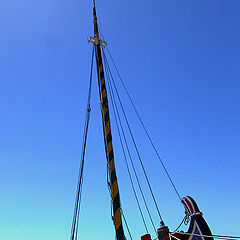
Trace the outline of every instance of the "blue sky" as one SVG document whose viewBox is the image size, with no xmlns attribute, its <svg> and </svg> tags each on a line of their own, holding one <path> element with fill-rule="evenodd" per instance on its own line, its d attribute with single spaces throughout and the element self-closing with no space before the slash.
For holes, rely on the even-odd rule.
<svg viewBox="0 0 240 240">
<path fill-rule="evenodd" d="M 214 234 L 231 235 L 239 235 L 240 212 L 239 208 L 240 192 L 239 160 L 240 156 L 239 142 L 240 102 L 239 64 L 240 36 L 239 26 L 240 14 L 240 4 L 239 0 L 165 1 L 113 1 L 103 0 L 96 2 L 104 37 L 140 114 L 150 133 L 181 195 L 189 195 L 195 198 Z M 92 1 L 41 0 L 23 1 L 10 0 L 1 2 L 0 27 L 1 31 L 0 46 L 0 163 L 1 169 L 0 180 L 1 184 L 0 211 L 0 238 L 6 240 L 18 239 L 23 240 L 61 240 L 69 238 L 72 218 L 87 94 L 92 46 L 86 41 L 93 31 L 92 20 Z M 114 234 L 110 213 L 110 201 L 106 183 L 106 163 L 103 144 L 96 76 L 94 75 L 92 102 L 92 111 L 86 157 L 79 239 L 114 239 Z M 124 98 L 131 124 L 133 128 L 165 223 L 174 231 L 184 215 L 184 211 L 151 149 L 128 103 Z M 144 231 L 130 187 L 118 141 L 114 139 L 115 154 L 122 205 L 135 239 L 139 239 Z M 160 220 L 153 213 L 156 224 Z M 119 91 L 124 97 L 122 89 L 119 84 Z"/>
</svg>

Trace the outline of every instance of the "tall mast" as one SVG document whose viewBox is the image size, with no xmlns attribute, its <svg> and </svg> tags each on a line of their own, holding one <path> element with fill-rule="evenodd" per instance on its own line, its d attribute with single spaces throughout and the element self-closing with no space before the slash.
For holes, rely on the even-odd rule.
<svg viewBox="0 0 240 240">
<path fill-rule="evenodd" d="M 114 160 L 114 156 L 112 142 L 112 137 L 110 124 L 110 120 L 108 102 L 106 87 L 102 60 L 101 47 L 106 43 L 98 38 L 99 36 L 97 20 L 95 4 L 94 0 L 93 15 L 94 21 L 94 37 L 91 37 L 89 41 L 94 44 L 96 60 L 97 65 L 98 81 L 102 113 L 103 123 L 103 127 L 105 146 L 106 153 L 109 172 L 112 203 L 113 211 L 113 218 L 116 234 L 116 240 L 126 240 L 122 224 L 122 217 L 120 201 L 118 186 L 116 173 Z"/>
</svg>

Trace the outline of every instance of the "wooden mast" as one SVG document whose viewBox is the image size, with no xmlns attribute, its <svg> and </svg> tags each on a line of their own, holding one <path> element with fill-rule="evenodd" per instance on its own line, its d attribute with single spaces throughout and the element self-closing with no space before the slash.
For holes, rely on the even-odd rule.
<svg viewBox="0 0 240 240">
<path fill-rule="evenodd" d="M 102 60 L 101 47 L 107 44 L 99 38 L 99 36 L 97 20 L 95 4 L 94 0 L 93 14 L 94 30 L 94 37 L 90 37 L 89 41 L 94 44 L 96 60 L 98 77 L 99 92 L 101 104 L 103 124 L 104 139 L 105 143 L 105 147 L 110 179 L 110 185 L 112 202 L 113 212 L 113 220 L 115 228 L 116 234 L 116 240 L 126 240 L 122 224 L 122 217 L 119 192 L 116 173 L 114 160 L 114 156 L 112 142 L 112 137 L 110 124 L 110 120 L 108 102 L 106 87 L 104 73 L 103 64 Z"/>
</svg>

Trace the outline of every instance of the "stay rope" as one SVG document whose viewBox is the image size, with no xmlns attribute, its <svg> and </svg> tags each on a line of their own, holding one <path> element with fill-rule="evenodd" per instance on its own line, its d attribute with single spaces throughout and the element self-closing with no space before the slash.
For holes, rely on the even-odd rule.
<svg viewBox="0 0 240 240">
<path fill-rule="evenodd" d="M 71 240 L 77 240 L 78 227 L 79 223 L 79 217 L 81 202 L 82 191 L 83 179 L 83 174 L 85 157 L 86 147 L 87 137 L 88 133 L 88 129 L 90 117 L 90 110 L 91 112 L 90 103 L 91 96 L 92 82 L 93 60 L 94 53 L 94 49 L 93 47 L 92 54 L 91 67 L 90 74 L 89 89 L 88 94 L 87 107 L 85 121 L 84 132 L 83 137 L 83 141 L 81 155 L 81 160 L 80 164 L 78 181 L 76 197 L 75 204 L 74 213 L 71 231 Z"/>
<path fill-rule="evenodd" d="M 153 221 L 150 211 L 145 198 L 140 182 L 135 168 L 131 154 L 129 148 L 126 138 L 123 128 L 120 116 L 119 111 L 117 107 L 115 96 L 112 86 L 112 84 L 109 77 L 109 85 L 110 93 L 112 94 L 113 98 L 113 106 L 115 105 L 117 115 L 120 126 L 124 141 L 127 151 L 130 161 L 137 183 L 139 189 L 144 203 L 146 209 L 150 220 L 154 230 L 156 233 L 156 228 Z M 103 52 L 103 56 L 105 60 L 108 71 L 108 72 L 110 71 L 104 51 Z M 131 182 L 131 176 L 130 171 L 128 166 L 128 162 L 126 160 L 127 169 L 129 170 L 129 174 L 130 180 Z M 145 228 L 148 233 L 148 229 L 147 229 L 145 220 L 143 220 L 145 227 Z M 142 214 L 140 209 L 139 209 L 141 216 Z M 136 199 L 136 200 L 138 203 L 140 202 Z M 143 215 L 142 218 L 143 219 L 144 219 Z M 134 184 L 133 187 L 134 189 Z M 140 207 L 140 204 L 139 205 Z"/>
<path fill-rule="evenodd" d="M 109 76 L 108 68 L 107 67 L 105 71 L 106 73 L 106 77 L 109 91 L 110 95 L 111 102 L 113 107 L 113 111 L 117 129 L 119 137 L 122 150 L 124 157 L 125 162 L 127 169 L 128 174 L 133 192 L 135 197 L 140 214 L 145 228 L 146 232 L 148 232 L 148 229 L 146 223 L 137 195 L 134 185 L 132 177 L 130 171 L 129 165 L 127 159 L 126 153 L 124 147 L 122 137 L 123 134 L 124 136 L 124 142 L 128 152 L 130 154 L 126 140 L 122 125 L 120 118 L 119 113 L 115 99 L 114 92 L 113 92 Z M 103 53 L 103 57 L 106 67 L 106 59 L 104 54 Z M 120 130 L 121 127 L 121 132 Z M 120 128 L 119 126 L 120 124 Z"/>
<path fill-rule="evenodd" d="M 161 225 L 164 225 L 163 220 L 160 213 L 155 197 L 150 183 L 144 166 L 138 148 L 134 137 L 128 120 L 126 114 L 120 97 L 117 89 L 116 86 L 114 79 L 110 70 L 109 65 L 108 67 L 113 84 L 115 91 L 117 95 L 118 100 L 120 104 L 121 110 L 122 108 L 123 115 L 127 125 L 132 141 L 136 152 L 141 166 L 147 183 L 149 189 L 155 206 L 158 214 L 161 221 Z M 108 65 L 108 62 L 107 63 Z"/>
<path fill-rule="evenodd" d="M 158 152 L 157 148 L 156 148 L 154 143 L 153 142 L 152 138 L 151 138 L 149 133 L 146 127 L 141 118 L 135 105 L 123 80 L 112 56 L 107 46 L 106 48 L 108 53 L 116 71 L 122 84 L 125 91 L 134 110 L 145 132 L 160 162 L 171 184 L 179 199 L 181 200 L 180 194 L 179 193 L 164 163 Z"/>
</svg>

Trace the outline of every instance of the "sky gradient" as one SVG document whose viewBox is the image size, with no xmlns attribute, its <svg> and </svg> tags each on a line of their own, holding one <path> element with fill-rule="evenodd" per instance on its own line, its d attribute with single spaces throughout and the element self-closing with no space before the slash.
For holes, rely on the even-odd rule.
<svg viewBox="0 0 240 240">
<path fill-rule="evenodd" d="M 96 0 L 97 8 L 104 37 L 126 85 L 141 116 L 181 195 L 189 195 L 195 198 L 208 223 L 214 234 L 231 235 L 240 235 L 239 225 L 240 221 L 240 172 L 240 127 L 240 82 L 240 54 L 240 0 L 163 1 L 122 1 Z M 87 96 L 92 46 L 86 40 L 93 34 L 92 1 L 57 0 L 9 0 L 0 2 L 0 27 L 1 31 L 0 46 L 0 170 L 1 195 L 0 200 L 0 239 L 9 240 L 69 240 L 81 149 L 81 144 Z M 96 75 L 94 71 L 92 101 L 92 109 L 86 155 L 79 239 L 114 239 L 114 230 L 111 219 L 110 200 L 106 182 L 106 167 Z M 132 126 L 164 220 L 172 231 L 176 228 L 184 216 L 184 210 L 179 201 L 143 133 L 119 83 L 119 90 L 123 97 L 130 121 Z M 131 190 L 118 140 L 113 140 L 122 206 L 128 220 L 134 239 L 139 239 L 144 231 Z M 153 214 L 155 223 L 160 222 L 155 212 Z M 153 213 L 154 208 L 151 199 L 147 196 Z M 112 117 L 113 132 L 116 131 Z"/>
</svg>

